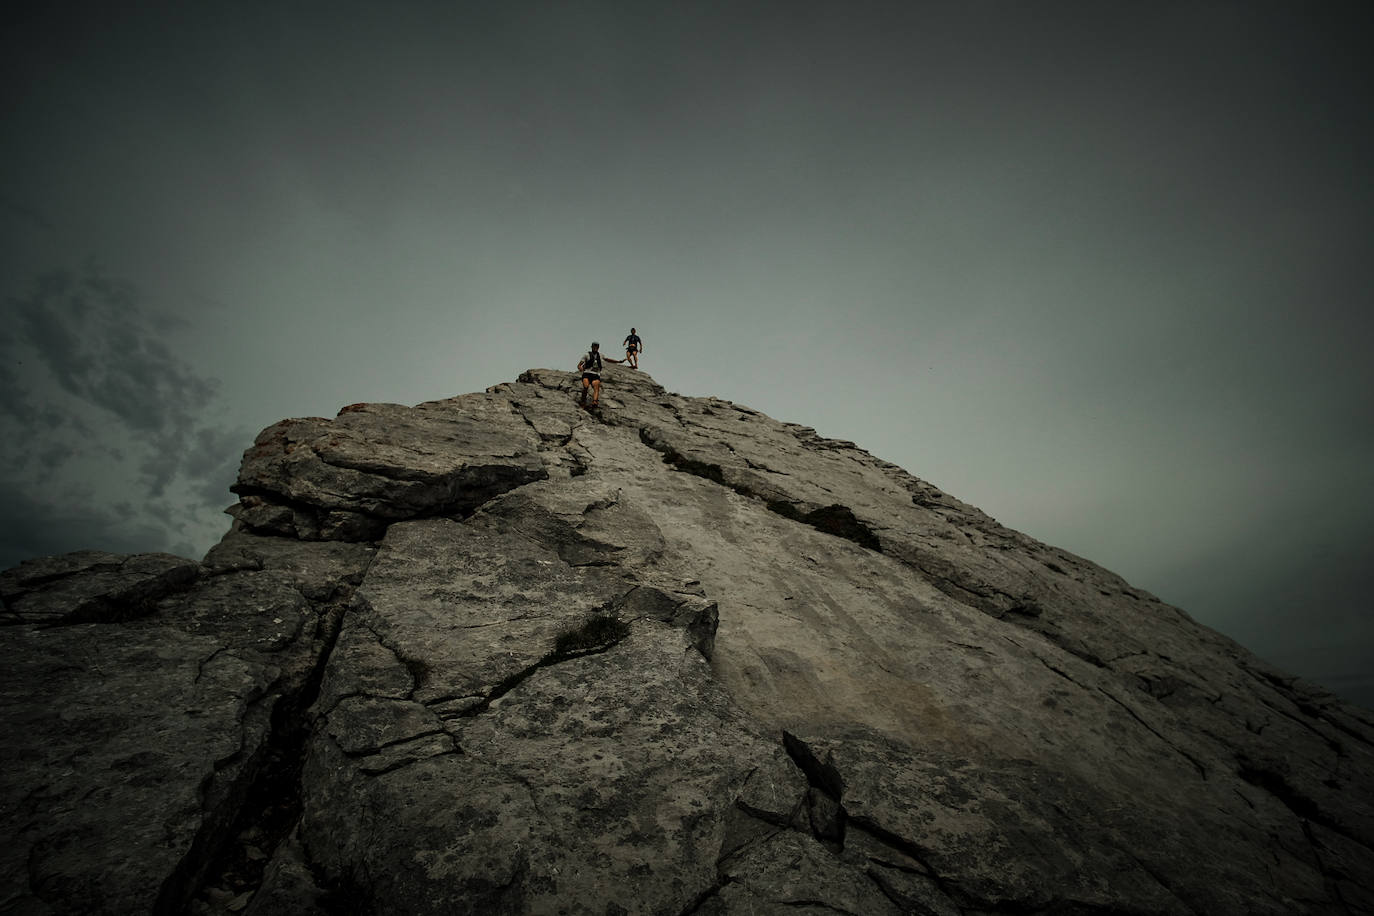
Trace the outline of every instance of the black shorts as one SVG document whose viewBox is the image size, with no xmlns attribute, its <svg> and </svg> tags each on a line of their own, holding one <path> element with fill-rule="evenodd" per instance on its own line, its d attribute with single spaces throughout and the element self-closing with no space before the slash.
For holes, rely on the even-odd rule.
<svg viewBox="0 0 1374 916">
<path fill-rule="evenodd" d="M 631 346 L 626 349 L 627 354 L 632 355 L 638 352 L 636 347 Z"/>
<path fill-rule="evenodd" d="M 599 381 L 600 377 L 598 373 L 585 372 L 581 375 L 584 381 Z"/>
</svg>

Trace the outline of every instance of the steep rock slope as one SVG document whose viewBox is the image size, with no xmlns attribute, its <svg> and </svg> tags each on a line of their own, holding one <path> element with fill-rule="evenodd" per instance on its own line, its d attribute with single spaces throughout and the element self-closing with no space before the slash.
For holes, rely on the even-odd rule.
<svg viewBox="0 0 1374 916">
<path fill-rule="evenodd" d="M 600 412 L 578 409 L 570 374 L 536 369 L 486 392 L 415 406 L 353 404 L 333 419 L 286 420 L 264 431 L 243 459 L 233 528 L 203 562 L 87 554 L 25 564 L 4 574 L 5 699 L 4 822 L 10 834 L 0 912 L 497 913 L 1374 913 L 1374 717 L 1266 666 L 1240 647 L 1090 562 L 1034 541 L 860 449 L 722 400 L 672 395 L 643 373 L 611 368 Z"/>
</svg>

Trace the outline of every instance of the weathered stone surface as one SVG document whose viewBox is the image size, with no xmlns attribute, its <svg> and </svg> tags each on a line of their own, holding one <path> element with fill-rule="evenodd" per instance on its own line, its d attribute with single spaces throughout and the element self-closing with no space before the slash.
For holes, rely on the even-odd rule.
<svg viewBox="0 0 1374 916">
<path fill-rule="evenodd" d="M 203 578 L 128 622 L 45 627 L 21 624 L 0 630 L 6 664 L 0 671 L 6 738 L 0 756 L 0 820 L 6 837 L 0 905 L 6 912 L 125 913 L 180 908 L 194 891 L 215 842 L 228 830 L 264 760 L 276 706 L 301 689 L 323 644 L 316 638 L 317 615 L 285 575 L 262 571 Z M 123 600 L 130 570 L 182 569 L 163 556 L 105 557 L 81 587 L 46 592 L 47 617 L 63 618 L 57 595 L 67 594 L 75 607 Z M 87 566 L 91 557 L 67 558 L 68 566 Z M 95 583 L 107 584 L 115 594 L 101 597 Z"/>
<path fill-rule="evenodd" d="M 347 910 L 346 902 L 330 895 L 326 890 L 320 888 L 300 845 L 299 839 L 294 833 L 278 846 L 270 865 L 264 873 L 261 886 L 251 898 L 245 911 L 246 916 L 301 916 L 305 914 Z M 215 908 L 206 906 L 204 912 L 215 912 Z"/>
<path fill-rule="evenodd" d="M 645 515 L 595 481 L 581 477 L 559 491 L 544 483 L 498 500 L 466 523 L 438 520 L 394 524 L 365 582 L 330 663 L 320 701 L 325 721 L 310 749 L 302 837 L 312 861 L 341 882 L 358 870 L 392 876 L 366 893 L 413 912 L 550 911 L 603 912 L 607 901 L 636 912 L 679 912 L 715 880 L 714 864 L 734 802 L 733 785 L 745 781 L 756 757 L 770 753 L 771 741 L 750 731 L 712 677 L 701 645 L 714 633 L 714 604 L 666 583 L 650 586 L 663 537 Z M 367 843 L 362 835 L 389 834 L 392 808 L 447 811 L 455 783 L 463 785 L 462 816 L 422 822 L 399 817 L 407 839 Z M 624 620 L 623 631 L 560 654 L 560 639 L 602 613 Z M 363 814 L 338 806 L 337 791 L 365 800 Z"/>
<path fill-rule="evenodd" d="M 58 557 L 30 560 L 0 574 L 0 598 L 5 603 L 0 623 L 39 623 L 57 625 L 130 619 L 152 613 L 155 604 L 160 598 L 189 586 L 199 575 L 198 563 L 166 554 L 117 555 L 96 551 L 83 551 Z"/>
<path fill-rule="evenodd" d="M 292 538 L 257 535 L 236 523 L 220 542 L 207 553 L 202 565 L 212 574 L 234 571 L 270 569 L 286 573 L 306 597 L 318 601 L 329 601 L 343 592 L 350 593 L 360 582 L 376 551 L 371 545 L 333 541 L 300 541 Z"/>
<path fill-rule="evenodd" d="M 333 421 L 316 418 L 284 420 L 262 432 L 245 455 L 234 491 L 244 496 L 234 514 L 250 529 L 314 540 L 369 540 L 381 536 L 390 520 L 470 511 L 493 496 L 547 475 L 539 456 L 540 436 L 507 401 L 482 394 L 409 407 L 364 403 L 345 407 Z"/>
<path fill-rule="evenodd" d="M 314 743 L 306 776 L 306 809 L 301 832 L 313 862 L 340 877 L 360 871 L 384 877 L 361 892 L 376 905 L 419 913 L 604 912 L 609 902 L 633 912 L 680 912 L 714 877 L 714 862 L 733 792 L 764 740 L 746 731 L 711 683 L 706 660 L 685 645 L 680 632 L 646 620 L 614 647 L 541 667 L 478 713 L 442 720 L 443 733 L 435 734 L 432 722 L 397 723 L 426 749 L 384 768 L 368 770 L 372 754 L 348 750 L 331 731 Z"/>
<path fill-rule="evenodd" d="M 7 856 L 0 911 L 76 912 L 107 872 L 121 905 L 187 899 L 201 874 L 215 874 L 211 835 L 230 837 L 236 861 L 268 859 L 258 892 L 208 876 L 194 912 L 303 913 L 1113 913 L 1151 914 L 1374 913 L 1374 716 L 1263 664 L 1239 646 L 1085 560 L 1031 540 L 855 446 L 718 399 L 675 396 L 644 374 L 610 366 L 600 412 L 579 410 L 573 374 L 535 369 L 483 393 L 412 407 L 355 404 L 334 420 L 289 420 L 267 430 L 244 458 L 235 526 L 202 565 L 85 555 L 30 564 L 0 576 L 8 616 L 5 725 L 26 738 L 5 751 L 5 823 L 20 840 Z M 122 623 L 76 624 L 71 611 L 116 592 L 148 616 Z M 70 798 L 108 798 L 110 812 L 146 805 L 128 843 Z M 247 831 L 254 797 L 269 789 L 285 796 L 286 829 Z M 71 739 L 53 739 L 53 709 L 77 723 Z M 171 786 L 152 802 L 135 790 L 144 779 Z M 252 751 L 290 764 L 257 767 Z"/>
</svg>

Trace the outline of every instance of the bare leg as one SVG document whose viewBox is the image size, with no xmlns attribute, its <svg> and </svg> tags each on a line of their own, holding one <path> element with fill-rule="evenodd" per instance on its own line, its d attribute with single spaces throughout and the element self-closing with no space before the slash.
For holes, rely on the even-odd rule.
<svg viewBox="0 0 1374 916">
<path fill-rule="evenodd" d="M 582 391 L 580 397 L 579 402 L 585 404 L 588 389 L 590 384 L 588 379 L 584 376 L 581 381 L 582 387 Z"/>
<path fill-rule="evenodd" d="M 593 379 L 591 382 L 591 386 L 593 394 L 592 401 L 592 407 L 598 406 L 599 400 L 601 383 L 600 379 Z"/>
</svg>

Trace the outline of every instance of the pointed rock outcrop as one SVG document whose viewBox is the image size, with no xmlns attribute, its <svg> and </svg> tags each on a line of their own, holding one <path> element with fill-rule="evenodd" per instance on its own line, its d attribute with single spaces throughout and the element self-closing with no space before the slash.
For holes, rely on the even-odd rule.
<svg viewBox="0 0 1374 916">
<path fill-rule="evenodd" d="M 4 827 L 10 837 L 0 909 L 13 912 L 482 913 L 1067 913 L 1206 914 L 1374 913 L 1374 716 L 1268 666 L 1234 643 L 1088 561 L 1020 534 L 857 446 L 719 399 L 673 395 L 642 373 L 610 366 L 599 412 L 580 410 L 572 374 L 538 369 L 484 392 L 410 407 L 354 404 L 334 419 L 286 420 L 266 430 L 243 458 L 233 528 L 202 562 L 87 553 L 26 564 L 0 576 L 4 607 Z"/>
</svg>

